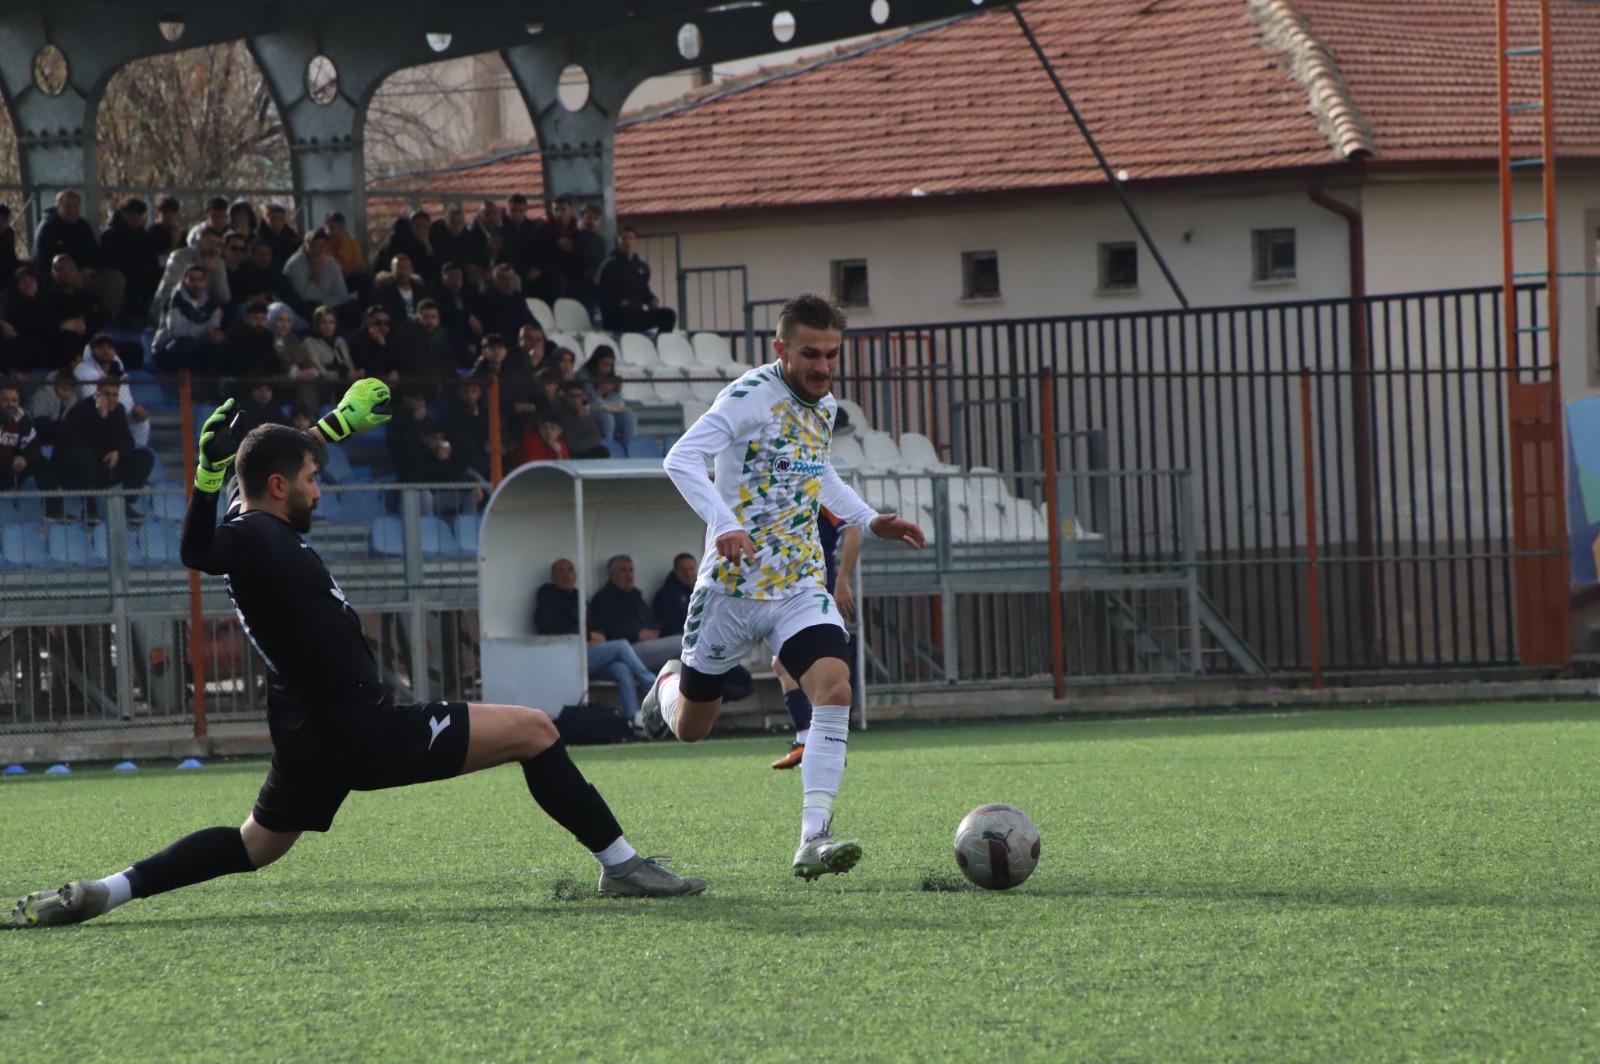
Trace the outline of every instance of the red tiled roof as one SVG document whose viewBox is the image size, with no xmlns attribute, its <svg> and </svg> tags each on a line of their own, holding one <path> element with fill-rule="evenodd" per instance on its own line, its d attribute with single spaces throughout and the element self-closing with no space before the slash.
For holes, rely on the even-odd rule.
<svg viewBox="0 0 1600 1064">
<path fill-rule="evenodd" d="M 1133 180 L 1211 177 L 1333 165 L 1365 154 L 1395 162 L 1487 160 L 1497 153 L 1494 0 L 1031 0 L 1023 12 L 1109 160 Z M 1062 188 L 1103 183 L 1103 175 L 1009 11 L 994 10 L 873 43 L 858 50 L 721 90 L 624 124 L 618 132 L 616 170 L 620 211 L 631 216 L 902 199 L 918 188 L 929 196 Z M 1600 101 L 1590 87 L 1600 83 L 1600 4 L 1557 0 L 1558 112 L 1563 150 L 1600 157 Z M 532 150 L 398 182 L 441 192 L 541 192 L 539 156 Z"/>
</svg>

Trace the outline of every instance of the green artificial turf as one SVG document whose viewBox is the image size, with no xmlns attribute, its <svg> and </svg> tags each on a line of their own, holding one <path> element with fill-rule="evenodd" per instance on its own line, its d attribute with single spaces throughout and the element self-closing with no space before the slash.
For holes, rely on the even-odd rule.
<svg viewBox="0 0 1600 1064">
<path fill-rule="evenodd" d="M 594 898 L 595 862 L 534 809 L 515 767 L 409 790 L 351 796 L 331 835 L 309 837 L 271 869 L 135 903 L 83 927 L 0 934 L 0 1061 L 927 1060 L 1575 1060 L 1600 1056 L 1600 943 L 1595 778 L 1600 724 L 1589 705 L 1566 703 L 888 729 L 855 734 L 836 826 L 863 841 L 866 857 L 853 873 L 805 885 L 788 874 L 798 830 L 799 776 L 766 768 L 782 741 L 749 739 L 578 750 L 576 759 L 611 801 L 634 844 L 712 882 L 701 898 L 637 901 Z M 8 895 L 120 869 L 191 829 L 243 820 L 265 765 L 217 763 L 193 773 L 162 769 L 0 779 L 0 890 Z M 1009 894 L 960 889 L 949 840 L 963 813 L 988 801 L 1013 802 L 1034 816 L 1044 840 L 1040 868 Z"/>
</svg>

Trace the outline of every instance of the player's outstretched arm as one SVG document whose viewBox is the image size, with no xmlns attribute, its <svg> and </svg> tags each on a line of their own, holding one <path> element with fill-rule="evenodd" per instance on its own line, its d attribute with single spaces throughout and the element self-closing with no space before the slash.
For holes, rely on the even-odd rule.
<svg viewBox="0 0 1600 1064">
<path fill-rule="evenodd" d="M 326 443 L 335 443 L 390 421 L 392 415 L 390 387 L 382 379 L 368 377 L 352 384 L 335 408 L 317 422 L 311 431 Z"/>
<path fill-rule="evenodd" d="M 886 540 L 898 540 L 910 548 L 920 550 L 925 546 L 925 533 L 916 523 L 900 518 L 896 513 L 879 514 L 871 523 L 871 530 L 878 538 Z"/>
<path fill-rule="evenodd" d="M 199 439 L 199 453 L 193 491 L 186 511 L 180 546 L 180 558 L 185 566 L 215 575 L 234 571 L 240 549 L 237 535 L 220 534 L 217 525 L 217 501 L 224 480 L 235 459 L 238 445 L 230 426 L 233 416 L 234 400 L 229 398 L 204 421 Z"/>
</svg>

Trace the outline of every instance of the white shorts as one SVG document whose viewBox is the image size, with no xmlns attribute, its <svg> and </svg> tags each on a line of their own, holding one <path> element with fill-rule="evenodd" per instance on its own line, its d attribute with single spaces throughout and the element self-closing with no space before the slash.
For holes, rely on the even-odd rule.
<svg viewBox="0 0 1600 1064">
<path fill-rule="evenodd" d="M 765 640 L 772 655 L 777 656 L 786 639 L 811 626 L 829 624 L 845 629 L 832 596 L 821 588 L 774 600 L 761 600 L 736 597 L 697 586 L 690 601 L 683 641 L 682 659 L 685 665 L 707 675 L 721 675 L 737 665 L 760 641 Z"/>
</svg>

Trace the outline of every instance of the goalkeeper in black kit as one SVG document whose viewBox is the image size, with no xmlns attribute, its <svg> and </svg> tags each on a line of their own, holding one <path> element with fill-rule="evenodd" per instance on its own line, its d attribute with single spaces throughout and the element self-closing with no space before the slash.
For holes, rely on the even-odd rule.
<svg viewBox="0 0 1600 1064">
<path fill-rule="evenodd" d="M 698 894 L 706 882 L 676 875 L 659 859 L 640 856 L 629 844 L 610 808 L 575 766 L 548 715 L 522 706 L 451 702 L 399 705 L 383 683 L 357 614 L 315 550 L 303 539 L 320 496 L 317 475 L 322 447 L 389 420 L 389 387 L 371 378 L 357 382 L 311 433 L 280 425 L 261 425 L 236 443 L 228 429 L 233 400 L 220 406 L 203 425 L 197 474 L 183 529 L 182 558 L 187 567 L 220 576 L 269 675 L 268 720 L 274 754 L 253 810 L 241 827 L 210 827 L 191 834 L 121 872 L 26 895 L 0 927 L 33 928 L 75 923 L 106 914 L 121 904 L 231 874 L 256 871 L 286 854 L 304 831 L 326 832 L 351 790 L 377 790 L 444 779 L 512 762 L 520 764 L 535 803 L 591 852 L 601 865 L 601 895 L 645 896 Z M 217 524 L 218 497 L 230 466 L 235 466 L 241 501 Z"/>
</svg>

